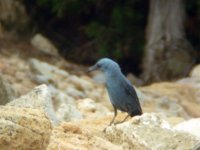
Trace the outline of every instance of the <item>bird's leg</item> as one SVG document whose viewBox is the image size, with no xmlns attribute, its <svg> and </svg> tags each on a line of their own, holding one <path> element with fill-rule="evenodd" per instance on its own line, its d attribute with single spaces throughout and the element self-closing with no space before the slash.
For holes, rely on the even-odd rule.
<svg viewBox="0 0 200 150">
<path fill-rule="evenodd" d="M 129 116 L 129 114 L 121 121 L 116 122 L 115 125 L 121 123 L 125 122 Z"/>
<path fill-rule="evenodd" d="M 113 104 L 114 111 L 114 115 L 109 125 L 109 126 L 112 125 L 117 115 L 117 109 Z"/>
<path fill-rule="evenodd" d="M 114 116 L 108 126 L 111 126 L 113 123 L 117 115 L 117 109 L 113 104 L 114 112 Z M 105 128 L 104 128 L 103 132 L 105 132 L 107 127 Z"/>
</svg>

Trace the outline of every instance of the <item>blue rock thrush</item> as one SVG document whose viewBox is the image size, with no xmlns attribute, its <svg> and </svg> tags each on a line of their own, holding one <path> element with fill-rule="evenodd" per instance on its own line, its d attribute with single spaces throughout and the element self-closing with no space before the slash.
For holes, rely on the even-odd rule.
<svg viewBox="0 0 200 150">
<path fill-rule="evenodd" d="M 112 104 L 114 109 L 114 116 L 109 125 L 113 124 L 115 119 L 117 115 L 117 109 L 118 109 L 124 112 L 127 112 L 128 114 L 121 122 L 117 122 L 117 123 L 121 123 L 123 122 L 130 116 L 132 117 L 136 115 L 141 115 L 142 113 L 142 111 L 138 97 L 134 88 L 131 84 L 129 80 L 123 75 L 120 68 L 118 64 L 112 60 L 108 58 L 103 58 L 99 60 L 94 66 L 90 67 L 88 71 L 98 70 L 102 71 L 105 77 L 106 85 L 107 90 Z"/>
</svg>

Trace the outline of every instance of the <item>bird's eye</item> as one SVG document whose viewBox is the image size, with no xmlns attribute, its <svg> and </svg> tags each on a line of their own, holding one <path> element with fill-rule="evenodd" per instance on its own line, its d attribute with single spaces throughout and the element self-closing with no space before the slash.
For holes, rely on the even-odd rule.
<svg viewBox="0 0 200 150">
<path fill-rule="evenodd" d="M 100 68 L 102 66 L 99 64 L 97 64 L 97 68 Z"/>
</svg>

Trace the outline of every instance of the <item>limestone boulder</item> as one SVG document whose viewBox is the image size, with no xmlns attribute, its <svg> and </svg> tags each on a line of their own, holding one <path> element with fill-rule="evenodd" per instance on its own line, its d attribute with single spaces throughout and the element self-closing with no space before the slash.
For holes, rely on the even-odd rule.
<svg viewBox="0 0 200 150">
<path fill-rule="evenodd" d="M 200 101 L 200 78 L 198 77 L 186 77 L 188 78 L 184 78 L 177 81 L 177 83 L 179 83 L 186 86 L 187 87 L 188 87 L 192 88 L 194 92 L 190 94 L 194 95 L 193 96 L 195 101 L 194 102 L 194 103 L 198 103 L 199 105 Z M 199 117 L 198 114 L 197 117 Z"/>
<path fill-rule="evenodd" d="M 198 88 L 200 87 L 200 78 L 198 77 L 185 77 L 187 78 L 180 79 L 175 82 L 183 84 Z"/>
<path fill-rule="evenodd" d="M 52 127 L 50 120 L 49 120 L 44 111 L 38 109 L 28 108 L 23 108 L 11 106 L 0 106 L 0 149 L 5 150 L 15 150 L 13 149 L 22 150 L 26 149 L 33 150 L 41 150 L 45 149 L 48 145 L 51 133 Z"/>
<path fill-rule="evenodd" d="M 146 112 L 162 112 L 168 116 L 172 116 L 181 117 L 187 119 L 191 117 L 198 117 L 200 116 L 200 112 L 196 110 L 200 109 L 198 96 L 200 92 L 199 91 L 196 87 L 182 83 L 175 83 L 163 82 L 161 83 L 157 83 L 144 87 L 140 88 L 141 91 L 145 96 L 143 107 Z"/>
<path fill-rule="evenodd" d="M 54 111 L 51 99 L 51 94 L 48 89 L 48 87 L 44 84 L 35 88 L 27 94 L 22 96 L 19 98 L 14 100 L 7 104 L 7 106 L 12 106 L 24 108 L 31 108 L 43 110 L 52 122 L 53 124 L 57 124 L 58 122 L 58 120 L 55 114 L 55 111 Z"/>
<path fill-rule="evenodd" d="M 174 129 L 180 131 L 186 132 L 191 134 L 199 138 L 200 141 L 200 118 L 194 118 L 196 119 L 191 119 L 183 122 L 175 126 Z"/>
<path fill-rule="evenodd" d="M 77 109 L 76 105 L 62 103 L 59 107 L 57 111 L 56 110 L 56 115 L 58 119 L 60 122 L 65 121 L 71 121 L 78 120 L 83 118 L 83 114 Z"/>
<path fill-rule="evenodd" d="M 52 96 L 52 100 L 53 106 L 55 111 L 57 111 L 62 104 L 67 104 L 76 105 L 74 97 L 71 96 L 66 93 L 68 92 L 64 92 L 58 89 L 53 86 L 48 86 L 48 90 L 49 88 Z"/>
<path fill-rule="evenodd" d="M 102 136 L 102 135 L 94 134 L 92 128 L 89 128 L 89 124 L 90 126 L 92 122 L 74 122 L 76 123 L 64 123 L 57 127 L 53 130 L 49 146 L 48 146 L 47 150 L 56 150 L 54 149 L 63 150 L 75 150 L 79 149 L 84 150 L 90 150 L 88 149 L 95 150 L 105 150 L 109 149 L 118 150 L 123 150 L 122 147 L 116 145 L 112 143 Z M 85 128 L 85 125 L 88 123 L 88 128 Z M 102 134 L 102 130 L 101 133 Z"/>
<path fill-rule="evenodd" d="M 193 149 L 195 146 L 200 144 L 200 142 L 196 137 L 186 133 L 181 132 L 173 131 L 165 120 L 162 119 L 159 115 L 151 114 L 144 114 L 143 116 L 137 117 L 134 118 L 129 121 L 115 126 L 111 126 L 106 129 L 106 136 L 111 142 L 121 146 L 125 149 L 143 149 L 147 150 L 151 149 L 158 150 L 162 149 L 163 150 L 170 150 L 168 149 L 180 150 Z"/>
<path fill-rule="evenodd" d="M 74 99 L 82 98 L 86 97 L 86 94 L 81 91 L 77 89 L 72 87 L 68 87 L 68 89 L 67 87 L 65 91 L 66 93 L 66 94 L 70 96 L 76 98 Z"/>
<path fill-rule="evenodd" d="M 73 85 L 74 85 L 75 88 L 81 91 L 90 90 L 92 90 L 94 87 L 92 83 L 84 79 L 80 78 L 79 77 L 75 75 L 71 75 L 68 79 L 67 81 L 69 81 L 67 82 Z"/>
<path fill-rule="evenodd" d="M 50 139 L 50 143 L 47 149 L 50 150 L 58 149 L 67 150 L 72 150 L 81 149 L 85 150 L 90 149 L 100 150 L 105 149 L 128 150 L 132 149 L 147 150 L 151 149 L 156 150 L 170 150 L 168 149 L 181 150 L 196 149 L 200 148 L 200 142 L 197 137 L 187 133 L 180 131 L 174 130 L 168 120 L 165 116 L 161 114 L 151 113 L 146 113 L 141 116 L 136 116 L 130 119 L 123 123 L 107 127 L 108 124 L 112 117 L 113 116 L 104 117 L 97 119 L 89 119 L 79 120 L 71 122 L 66 122 L 61 124 L 53 129 L 52 135 Z M 124 118 L 125 114 L 124 116 L 120 112 L 117 120 Z M 105 129 L 105 132 L 102 131 Z"/>
<path fill-rule="evenodd" d="M 24 35 L 22 33 L 28 32 L 27 31 L 27 30 L 30 26 L 30 19 L 28 13 L 27 13 L 25 4 L 21 1 L 13 1 L 7 0 L 9 1 L 0 1 L 0 18 L 1 22 L 5 29 L 5 30 L 7 29 L 9 31 L 22 31 L 18 33 L 18 36 Z M 9 30 L 8 27 L 8 26 L 10 26 Z M 3 37 L 5 38 L 5 34 Z"/>
<path fill-rule="evenodd" d="M 192 77 L 200 77 L 200 64 L 197 65 L 191 70 L 190 75 Z"/>
<path fill-rule="evenodd" d="M 47 54 L 54 56 L 58 56 L 58 51 L 57 49 L 52 42 L 41 34 L 39 33 L 36 34 L 36 36 L 35 34 L 31 40 L 31 43 L 33 47 L 34 47 L 38 50 L 39 50 L 44 53 Z"/>
<path fill-rule="evenodd" d="M 52 83 L 52 81 L 55 85 L 57 83 L 54 81 L 61 80 L 65 79 L 69 77 L 69 73 L 61 69 L 60 69 L 57 67 L 48 63 L 35 59 L 30 59 L 29 62 L 30 67 L 31 71 L 35 74 L 32 75 L 32 80 L 33 78 L 36 82 L 41 83 Z"/>
<path fill-rule="evenodd" d="M 89 98 L 84 98 L 86 99 L 79 99 L 77 102 L 77 107 L 82 113 L 84 118 L 87 119 L 94 119 L 102 117 L 107 115 L 111 113 L 109 109 L 102 104 L 98 102 L 96 102 L 93 100 Z"/>
</svg>

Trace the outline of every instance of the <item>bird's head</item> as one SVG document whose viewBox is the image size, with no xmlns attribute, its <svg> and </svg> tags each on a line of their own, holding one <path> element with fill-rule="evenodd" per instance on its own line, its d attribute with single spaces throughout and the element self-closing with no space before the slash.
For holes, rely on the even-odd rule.
<svg viewBox="0 0 200 150">
<path fill-rule="evenodd" d="M 104 73 L 111 73 L 115 71 L 120 71 L 120 68 L 118 64 L 114 61 L 108 58 L 103 58 L 99 60 L 94 66 L 90 67 L 88 71 L 90 72 L 95 70 L 99 70 L 103 72 Z"/>
</svg>

